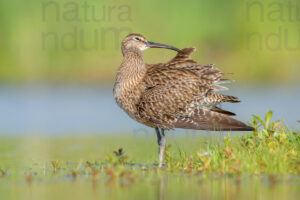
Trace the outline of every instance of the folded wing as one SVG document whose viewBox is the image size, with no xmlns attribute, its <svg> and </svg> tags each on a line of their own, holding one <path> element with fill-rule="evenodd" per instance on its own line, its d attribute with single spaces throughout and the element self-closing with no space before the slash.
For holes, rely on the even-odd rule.
<svg viewBox="0 0 300 200">
<path fill-rule="evenodd" d="M 222 102 L 228 102 L 235 103 L 239 102 L 237 97 L 215 93 L 219 91 L 228 89 L 220 84 L 232 82 L 232 80 L 222 78 L 223 73 L 212 65 L 201 65 L 194 61 L 190 56 L 195 50 L 195 48 L 187 48 L 181 50 L 170 62 L 163 64 L 149 65 L 147 75 L 144 81 L 146 86 L 144 93 L 142 94 L 137 106 L 140 117 L 150 121 L 158 127 L 163 129 L 182 128 L 204 130 L 251 130 L 253 128 L 229 116 L 235 114 L 231 112 L 220 109 L 217 105 Z"/>
</svg>

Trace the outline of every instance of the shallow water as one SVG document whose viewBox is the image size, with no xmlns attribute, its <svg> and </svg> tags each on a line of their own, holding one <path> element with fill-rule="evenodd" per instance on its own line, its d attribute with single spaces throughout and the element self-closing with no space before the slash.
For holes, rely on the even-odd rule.
<svg viewBox="0 0 300 200">
<path fill-rule="evenodd" d="M 33 181 L 29 183 L 24 180 L 19 182 L 0 179 L 0 196 L 4 199 L 21 199 L 25 200 L 30 199 L 34 200 L 47 199 L 131 199 L 157 199 L 161 200 L 168 199 L 250 199 L 264 200 L 285 199 L 297 199 L 299 184 L 299 179 L 288 177 L 278 178 L 276 182 L 270 181 L 270 177 L 256 177 L 234 178 L 226 176 L 222 177 L 215 176 L 207 177 L 200 175 L 171 175 L 165 174 L 159 176 L 146 174 L 142 178 L 110 180 L 106 178 L 100 177 L 99 180 L 94 181 L 89 177 L 64 180 L 57 178 L 51 178 L 46 181 L 41 179 L 33 178 Z"/>
<path fill-rule="evenodd" d="M 117 106 L 114 101 L 112 93 L 112 86 L 105 87 L 89 86 L 63 86 L 45 85 L 7 86 L 1 85 L 0 90 L 0 134 L 16 135 L 37 134 L 58 135 L 65 134 L 98 133 L 103 134 L 107 133 L 128 132 L 152 132 L 152 130 L 141 125 L 135 122 L 127 116 Z M 232 88 L 228 91 L 223 92 L 225 93 L 238 96 L 243 101 L 238 104 L 223 104 L 222 108 L 230 110 L 237 114 L 237 118 L 243 121 L 249 121 L 252 114 L 264 115 L 270 109 L 274 111 L 274 115 L 273 119 L 279 119 L 284 118 L 288 126 L 292 128 L 299 128 L 300 124 L 296 122 L 300 119 L 300 108 L 299 104 L 300 96 L 300 87 L 250 87 Z M 185 130 L 180 130 L 176 132 L 181 132 Z"/>
<path fill-rule="evenodd" d="M 297 199 L 299 191 L 300 179 L 296 174 L 253 174 L 241 173 L 225 174 L 202 172 L 195 169 L 191 171 L 184 169 L 175 171 L 169 168 L 158 170 L 153 162 L 157 161 L 157 146 L 155 137 L 146 135 L 141 137 L 138 135 L 90 136 L 55 137 L 49 136 L 35 137 L 0 137 L 0 199 L 44 200 L 87 199 L 187 199 L 257 199 L 265 200 L 272 199 Z M 184 140 L 178 137 L 168 137 L 168 142 L 172 147 L 171 151 L 175 159 L 180 157 L 179 150 L 189 155 L 206 151 L 207 143 L 217 144 L 218 136 L 210 136 L 204 137 L 196 134 L 184 136 Z M 108 158 L 115 155 L 113 151 L 121 147 L 124 149 L 124 155 L 129 157 L 125 165 L 112 165 L 113 161 Z M 53 161 L 57 161 L 57 170 L 54 169 Z M 96 169 L 96 174 L 91 170 Z M 6 171 L 4 176 L 2 170 Z"/>
</svg>

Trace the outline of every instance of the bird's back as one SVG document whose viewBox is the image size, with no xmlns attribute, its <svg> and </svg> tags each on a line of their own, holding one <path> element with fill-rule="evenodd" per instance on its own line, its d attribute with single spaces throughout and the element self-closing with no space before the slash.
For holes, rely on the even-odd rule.
<svg viewBox="0 0 300 200">
<path fill-rule="evenodd" d="M 201 65 L 191 59 L 190 55 L 194 52 L 195 48 L 187 48 L 181 50 L 170 62 L 152 65 L 147 65 L 147 71 L 142 81 L 144 88 L 136 105 L 137 113 L 137 118 L 147 122 L 148 125 L 165 129 L 182 128 L 212 130 L 247 130 L 252 128 L 237 120 L 230 117 L 233 113 L 218 108 L 217 105 L 222 102 L 240 102 L 236 97 L 224 95 L 216 93 L 218 91 L 228 89 L 220 84 L 232 81 L 227 79 L 222 79 L 223 73 L 211 65 Z"/>
</svg>

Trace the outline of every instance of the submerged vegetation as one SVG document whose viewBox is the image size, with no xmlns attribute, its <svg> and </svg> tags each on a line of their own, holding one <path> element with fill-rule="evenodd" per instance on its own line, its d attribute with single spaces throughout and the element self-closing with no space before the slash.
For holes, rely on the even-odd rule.
<svg viewBox="0 0 300 200">
<path fill-rule="evenodd" d="M 276 198 L 294 198 L 299 185 L 300 161 L 300 137 L 299 132 L 287 129 L 283 121 L 271 121 L 272 114 L 270 110 L 264 118 L 254 115 L 249 124 L 256 129 L 253 133 L 220 136 L 213 140 L 204 136 L 198 137 L 197 141 L 189 136 L 183 136 L 184 140 L 176 150 L 176 143 L 172 139 L 165 153 L 165 165 L 160 170 L 154 162 L 158 154 L 149 147 L 156 145 L 154 140 L 137 138 L 131 139 L 127 136 L 114 136 L 99 139 L 91 138 L 79 138 L 75 139 L 67 138 L 28 139 L 4 138 L 0 142 L 0 197 L 7 199 L 15 197 L 20 197 L 19 193 L 25 194 L 25 199 L 41 199 L 61 198 L 71 196 L 80 199 L 80 195 L 85 195 L 91 183 L 94 191 L 100 191 L 96 196 L 108 198 L 125 198 L 142 197 L 146 195 L 160 199 L 169 198 L 222 198 L 225 192 L 230 198 L 239 198 L 248 195 L 249 199 L 261 198 L 244 187 L 258 190 L 268 198 L 274 199 L 274 193 Z M 23 185 L 27 184 L 32 192 L 30 196 L 26 196 L 28 188 Z M 209 193 L 214 189 L 220 190 L 214 194 Z M 104 192 L 109 189 L 113 194 Z M 51 193 L 52 189 L 59 192 Z M 199 188 L 204 193 L 198 193 Z M 125 192 L 124 188 L 131 188 Z M 241 193 L 236 193 L 238 189 Z"/>
</svg>

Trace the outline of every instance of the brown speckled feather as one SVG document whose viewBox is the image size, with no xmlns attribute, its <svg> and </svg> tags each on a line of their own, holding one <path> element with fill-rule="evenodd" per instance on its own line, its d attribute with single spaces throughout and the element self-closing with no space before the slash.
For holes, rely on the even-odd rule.
<svg viewBox="0 0 300 200">
<path fill-rule="evenodd" d="M 217 91 L 226 89 L 224 86 L 218 86 L 219 82 L 225 81 L 221 78 L 224 73 L 210 65 L 200 65 L 190 58 L 190 54 L 196 49 L 192 48 L 187 48 L 180 51 L 176 57 L 169 62 L 164 64 L 148 65 L 148 69 L 143 81 L 146 87 L 144 93 L 142 93 L 139 103 L 137 104 L 139 116 L 154 124 L 158 127 L 163 129 L 182 128 L 213 130 L 240 130 L 246 127 L 246 125 L 226 115 L 233 115 L 235 114 L 216 107 L 216 105 L 222 102 L 240 102 L 236 97 L 214 93 Z"/>
<path fill-rule="evenodd" d="M 217 105 L 223 102 L 228 102 L 235 103 L 239 102 L 237 97 L 225 95 L 216 92 L 228 89 L 220 84 L 233 82 L 227 79 L 222 79 L 223 73 L 212 65 L 201 65 L 192 59 L 191 55 L 195 50 L 195 48 L 187 48 L 180 50 L 173 46 L 148 41 L 141 34 L 129 34 L 122 42 L 122 51 L 124 58 L 118 70 L 113 91 L 116 102 L 131 118 L 147 126 L 155 128 L 159 150 L 159 162 L 158 166 L 162 168 L 166 139 L 164 130 L 178 128 L 204 130 L 214 130 L 251 131 L 253 128 L 231 117 L 234 113 L 220 109 Z M 142 52 L 149 48 L 162 48 L 169 49 L 179 52 L 170 62 L 151 65 L 145 63 L 142 56 Z"/>
<path fill-rule="evenodd" d="M 212 65 L 200 65 L 190 57 L 196 48 L 187 48 L 180 50 L 176 56 L 169 62 L 152 65 L 145 64 L 140 50 L 132 47 L 129 42 L 124 39 L 122 48 L 124 59 L 118 71 L 114 91 L 114 95 L 117 103 L 128 115 L 139 122 L 151 127 L 166 129 L 180 128 L 206 130 L 252 130 L 252 128 L 241 122 L 229 116 L 235 114 L 221 109 L 216 106 L 222 102 L 229 102 L 234 103 L 239 102 L 238 98 L 217 93 L 219 91 L 226 90 L 227 88 L 219 84 L 233 82 L 227 79 L 222 79 L 223 73 Z M 147 47 L 139 47 L 143 49 Z"/>
</svg>

